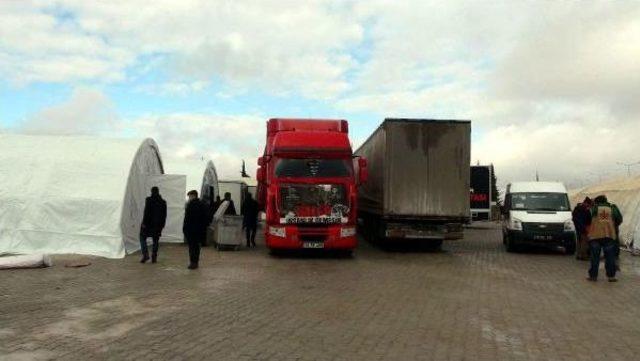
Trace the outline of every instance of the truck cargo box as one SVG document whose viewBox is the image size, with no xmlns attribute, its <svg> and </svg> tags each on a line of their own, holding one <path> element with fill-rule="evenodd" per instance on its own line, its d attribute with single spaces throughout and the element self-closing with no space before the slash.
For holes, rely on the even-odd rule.
<svg viewBox="0 0 640 361">
<path fill-rule="evenodd" d="M 387 218 L 399 218 L 468 220 L 470 213 L 469 201 L 470 181 L 470 147 L 471 125 L 470 121 L 419 119 L 405 119 L 387 118 L 355 153 L 368 159 L 369 181 L 359 188 L 359 206 L 361 211 Z"/>
</svg>

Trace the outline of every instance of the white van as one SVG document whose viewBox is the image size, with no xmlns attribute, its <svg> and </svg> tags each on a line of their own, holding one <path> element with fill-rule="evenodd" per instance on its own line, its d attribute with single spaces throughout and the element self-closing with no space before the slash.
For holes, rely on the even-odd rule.
<svg viewBox="0 0 640 361">
<path fill-rule="evenodd" d="M 573 222 L 570 204 L 566 189 L 562 183 L 552 182 L 518 182 L 507 185 L 503 211 L 503 242 L 509 252 L 515 251 L 519 245 L 541 245 L 555 248 L 563 247 L 566 254 L 574 254 L 576 246 L 576 234 Z"/>
</svg>

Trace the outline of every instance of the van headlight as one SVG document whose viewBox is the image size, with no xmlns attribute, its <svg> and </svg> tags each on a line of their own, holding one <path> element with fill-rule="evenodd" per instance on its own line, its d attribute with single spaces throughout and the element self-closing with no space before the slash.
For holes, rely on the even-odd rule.
<svg viewBox="0 0 640 361">
<path fill-rule="evenodd" d="M 280 237 L 284 238 L 286 235 L 286 231 L 285 227 L 276 227 L 270 226 L 269 229 L 269 234 L 273 236 Z"/>
<path fill-rule="evenodd" d="M 352 237 L 356 235 L 356 228 L 354 227 L 344 227 L 342 228 L 341 229 L 340 235 L 342 238 L 347 237 Z"/>
<path fill-rule="evenodd" d="M 572 220 L 568 220 L 564 222 L 564 231 L 567 232 L 575 232 L 575 226 Z"/>
<path fill-rule="evenodd" d="M 512 218 L 509 223 L 509 229 L 514 230 L 521 231 L 523 230 L 522 221 L 516 218 Z"/>
</svg>

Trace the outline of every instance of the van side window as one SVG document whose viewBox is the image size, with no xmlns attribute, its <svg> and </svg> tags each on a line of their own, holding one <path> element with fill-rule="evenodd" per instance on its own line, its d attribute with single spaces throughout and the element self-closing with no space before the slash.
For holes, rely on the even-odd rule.
<svg viewBox="0 0 640 361">
<path fill-rule="evenodd" d="M 511 210 L 511 204 L 512 198 L 511 194 L 507 194 L 506 196 L 505 194 L 505 201 L 504 206 L 506 210 Z"/>
</svg>

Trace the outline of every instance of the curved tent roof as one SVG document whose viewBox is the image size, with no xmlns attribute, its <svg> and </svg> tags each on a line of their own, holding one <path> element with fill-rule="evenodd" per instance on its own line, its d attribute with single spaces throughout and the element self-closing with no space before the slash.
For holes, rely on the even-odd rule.
<svg viewBox="0 0 640 361">
<path fill-rule="evenodd" d="M 150 177 L 162 175 L 164 171 L 158 147 L 154 140 L 122 140 L 72 136 L 35 136 L 0 134 L 0 253 L 70 253 L 87 254 L 115 258 L 139 249 L 138 234 Z"/>
</svg>

